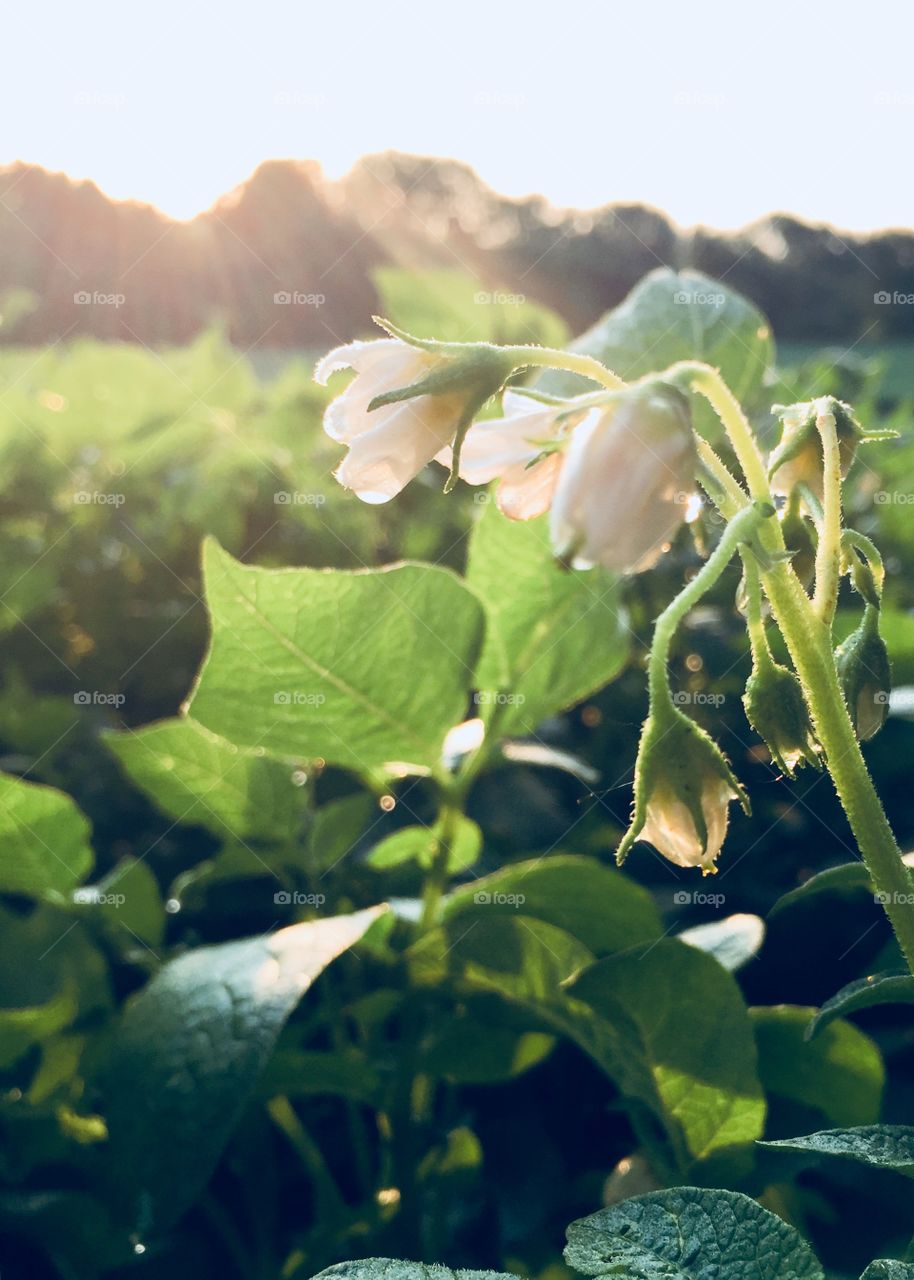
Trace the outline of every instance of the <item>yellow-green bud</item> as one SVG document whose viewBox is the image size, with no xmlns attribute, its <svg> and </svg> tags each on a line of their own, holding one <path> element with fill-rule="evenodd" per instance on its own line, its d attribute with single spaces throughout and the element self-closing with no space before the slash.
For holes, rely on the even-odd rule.
<svg viewBox="0 0 914 1280">
<path fill-rule="evenodd" d="M 814 580 L 815 573 L 816 541 L 811 523 L 800 511 L 796 505 L 789 502 L 781 518 L 781 527 L 785 545 L 790 553 L 793 567 L 804 588 L 809 588 Z"/>
<path fill-rule="evenodd" d="M 887 648 L 879 632 L 879 611 L 874 604 L 866 604 L 861 625 L 844 640 L 835 652 L 835 660 L 843 692 L 857 737 L 862 741 L 872 738 L 881 728 L 887 716 L 891 681 L 890 663 Z"/>
<path fill-rule="evenodd" d="M 796 485 L 803 483 L 821 500 L 823 495 L 823 455 L 821 439 L 817 426 L 817 417 L 824 411 L 832 413 L 835 419 L 841 474 L 846 476 L 854 457 L 858 441 L 864 434 L 850 406 L 832 397 L 824 397 L 818 400 L 774 407 L 782 421 L 782 435 L 769 460 L 769 474 L 773 493 L 789 495 Z"/>
<path fill-rule="evenodd" d="M 747 683 L 743 703 L 749 723 L 765 742 L 777 767 L 793 778 L 796 768 L 805 763 L 821 768 L 817 745 L 802 689 L 796 676 L 786 668 L 769 660 L 754 668 Z"/>
</svg>

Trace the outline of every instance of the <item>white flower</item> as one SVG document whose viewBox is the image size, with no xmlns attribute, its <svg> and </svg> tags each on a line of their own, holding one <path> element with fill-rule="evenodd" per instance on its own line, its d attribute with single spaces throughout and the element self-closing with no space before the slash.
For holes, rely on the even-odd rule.
<svg viewBox="0 0 914 1280">
<path fill-rule="evenodd" d="M 596 415 L 591 415 L 574 431 L 564 461 L 551 510 L 551 534 L 556 553 L 581 569 L 600 564 L 617 572 L 639 572 L 654 565 L 686 517 L 688 500 L 695 488 L 695 448 L 687 402 L 677 389 L 655 382 L 620 394 Z"/>
<path fill-rule="evenodd" d="M 446 369 L 449 359 L 393 338 L 341 345 L 323 358 L 316 367 L 315 378 L 322 385 L 337 369 L 354 368 L 356 376 L 344 392 L 332 401 L 324 415 L 324 430 L 334 439 L 349 445 L 349 452 L 335 473 L 338 480 L 368 503 L 384 503 L 393 497 L 456 436 L 467 407 L 468 392 L 459 390 L 435 394 L 420 394 L 368 410 L 371 403 L 379 397 L 404 389 Z"/>
<path fill-rule="evenodd" d="M 500 480 L 496 500 L 501 511 L 511 519 L 526 520 L 544 514 L 551 505 L 563 460 L 562 450 L 544 451 L 544 446 L 559 440 L 590 413 L 598 414 L 599 410 L 575 410 L 572 402 L 560 405 L 544 404 L 517 392 L 506 391 L 503 398 L 504 417 L 475 423 L 466 434 L 461 454 L 459 472 L 461 478 L 472 485 L 485 485 L 496 479 Z M 449 463 L 450 451 L 446 449 L 438 460 Z"/>
<path fill-rule="evenodd" d="M 635 840 L 647 841 L 676 866 L 700 868 L 704 874 L 713 873 L 727 832 L 730 801 L 739 800 L 748 813 L 748 798 L 716 744 L 700 727 L 670 705 L 659 714 L 652 713 L 644 725 L 635 772 L 635 809 L 633 819 L 617 851 L 617 862 L 622 863 Z"/>
<path fill-rule="evenodd" d="M 698 830 L 690 807 L 677 793 L 674 787 L 660 778 L 648 798 L 644 824 L 637 838 L 651 844 L 669 861 L 681 867 L 700 867 L 706 872 L 713 871 L 727 832 L 729 801 L 739 797 L 728 781 L 720 775 L 707 775 L 703 780 L 698 798 L 705 828 L 704 834 Z"/>
</svg>

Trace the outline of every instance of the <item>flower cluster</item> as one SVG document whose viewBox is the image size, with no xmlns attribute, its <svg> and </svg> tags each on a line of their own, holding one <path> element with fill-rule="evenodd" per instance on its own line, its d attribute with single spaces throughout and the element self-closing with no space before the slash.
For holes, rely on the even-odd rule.
<svg viewBox="0 0 914 1280">
<path fill-rule="evenodd" d="M 357 376 L 326 410 L 324 425 L 328 434 L 349 447 L 336 478 L 367 502 L 385 502 L 394 496 L 433 458 L 472 485 L 498 481 L 497 503 L 508 518 L 526 520 L 549 512 L 555 554 L 578 569 L 599 564 L 618 572 L 639 572 L 653 565 L 681 526 L 695 485 L 696 455 L 688 403 L 680 390 L 657 379 L 563 401 L 509 388 L 503 395 L 503 416 L 474 422 L 487 400 L 499 391 L 515 369 L 509 354 L 483 344 L 430 343 L 399 336 L 350 344 L 331 351 L 319 364 L 315 376 L 323 383 L 337 368 L 352 367 Z"/>
</svg>

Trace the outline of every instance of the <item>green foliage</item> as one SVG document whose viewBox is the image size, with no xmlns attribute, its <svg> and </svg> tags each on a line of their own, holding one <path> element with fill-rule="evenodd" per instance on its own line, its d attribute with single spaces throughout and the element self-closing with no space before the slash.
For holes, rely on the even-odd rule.
<svg viewBox="0 0 914 1280">
<path fill-rule="evenodd" d="M 630 771 L 643 705 L 642 657 L 653 620 L 700 561 L 683 538 L 652 574 L 623 582 L 554 565 L 545 522 L 508 523 L 486 493 L 442 495 L 439 468 L 383 508 L 360 505 L 330 478 L 341 450 L 319 430 L 325 399 L 300 361 L 267 383 L 214 333 L 177 352 L 88 343 L 0 353 L 4 665 L 0 717 L 0 1273 L 84 1278 L 230 1275 L 415 1280 L 568 1279 L 558 1255 L 563 1224 L 605 1201 L 611 1206 L 571 1227 L 568 1264 L 585 1274 L 654 1277 L 821 1277 L 800 1228 L 833 1272 L 899 1248 L 910 1205 L 850 1214 L 829 1152 L 909 1174 L 904 1108 L 911 994 L 861 862 L 820 870 L 853 854 L 823 785 L 788 794 L 750 751 L 738 695 L 747 637 L 723 586 L 683 635 L 670 663 L 699 720 L 712 693 L 734 767 L 751 774 L 759 821 L 710 883 L 638 853 L 623 872 L 607 866 L 628 812 Z M 694 356 L 718 365 L 752 407 L 773 350 L 763 319 L 741 297 L 701 276 L 658 271 L 579 342 L 630 376 Z M 384 308 L 400 325 L 446 339 L 562 343 L 562 322 L 526 302 L 478 300 L 475 280 L 383 271 Z M 872 502 L 873 484 L 906 485 L 911 445 L 904 440 L 856 490 L 866 531 L 886 536 L 903 571 L 912 560 L 902 504 Z M 892 718 L 872 750 L 905 833 L 911 725 Z M 906 574 L 889 572 L 883 629 L 899 678 L 914 661 Z M 865 1274 L 895 1279 L 908 1264 L 880 1261 Z M 676 292 L 722 294 L 723 302 L 675 301 Z M 477 1269 L 391 1261 L 399 1253 Z M 857 624 L 850 596 L 835 639 Z M 809 1194 L 801 1166 L 815 1158 L 817 1185 Z M 823 1125 L 841 1129 L 758 1145 Z"/>
<path fill-rule="evenodd" d="M 644 1280 L 725 1280 L 823 1280 L 823 1272 L 805 1242 L 793 1228 L 746 1196 L 725 1191 L 681 1187 L 673 1190 L 637 1197 L 572 1224 L 568 1230 L 568 1245 L 564 1255 L 569 1264 L 587 1276 L 629 1275 Z"/>
</svg>

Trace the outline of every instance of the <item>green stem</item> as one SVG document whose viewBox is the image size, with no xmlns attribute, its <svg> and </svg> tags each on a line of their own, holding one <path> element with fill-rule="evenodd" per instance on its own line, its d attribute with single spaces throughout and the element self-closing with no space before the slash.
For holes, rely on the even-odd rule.
<svg viewBox="0 0 914 1280">
<path fill-rule="evenodd" d="M 760 671 L 770 671 L 774 666 L 761 609 L 761 584 L 757 564 L 751 553 L 741 552 L 746 585 L 747 607 L 746 615 L 750 645 L 755 666 Z"/>
<path fill-rule="evenodd" d="M 515 359 L 517 368 L 546 367 L 579 374 L 594 381 L 607 388 L 616 389 L 625 386 L 624 380 L 605 366 L 597 359 L 582 354 L 531 345 L 504 348 L 504 351 Z"/>
<path fill-rule="evenodd" d="M 887 913 L 910 970 L 914 973 L 914 905 L 911 901 L 912 884 L 901 853 L 867 769 L 840 687 L 832 651 L 830 627 L 823 624 L 791 566 L 782 560 L 762 575 L 762 581 L 806 696 L 816 735 L 825 752 L 827 766 L 862 856 Z M 715 371 L 700 365 L 684 364 L 678 367 L 690 380 L 690 385 L 712 403 L 727 431 L 752 492 L 757 499 L 770 493 L 761 454 L 738 402 Z M 779 523 L 771 520 L 759 532 L 760 541 L 766 549 L 778 551 L 784 547 Z M 721 508 L 728 515 L 735 502 L 728 493 Z"/>
<path fill-rule="evenodd" d="M 448 885 L 450 858 L 461 814 L 461 807 L 448 797 L 442 805 L 439 817 L 440 833 L 434 858 L 424 882 L 422 900 L 422 911 L 420 919 L 420 932 L 424 933 L 436 923 L 439 905 Z"/>
<path fill-rule="evenodd" d="M 662 716 L 667 708 L 672 711 L 672 706 L 667 666 L 670 647 L 677 628 L 685 615 L 716 582 L 733 557 L 739 545 L 752 537 L 762 523 L 774 511 L 752 505 L 738 512 L 730 521 L 716 547 L 701 569 L 661 614 L 656 622 L 649 663 L 649 685 L 651 712 L 656 716 Z"/>
<path fill-rule="evenodd" d="M 274 1123 L 283 1133 L 298 1155 L 313 1182 L 319 1217 L 342 1217 L 345 1207 L 338 1187 L 326 1164 L 322 1152 L 300 1121 L 288 1098 L 284 1096 L 278 1096 L 267 1102 L 267 1111 Z"/>
<path fill-rule="evenodd" d="M 835 414 L 826 410 L 817 414 L 817 426 L 822 442 L 824 463 L 823 516 L 816 555 L 816 580 L 813 606 L 818 617 L 830 628 L 835 612 L 838 593 L 841 537 L 841 471 Z"/>
<path fill-rule="evenodd" d="M 914 971 L 914 908 L 911 901 L 912 883 L 866 766 L 846 706 L 835 669 L 829 631 L 814 614 L 807 596 L 789 566 L 780 562 L 763 576 L 764 585 L 796 670 L 803 685 L 818 740 L 824 749 L 828 768 L 862 856 L 880 896 L 910 970 Z"/>
</svg>

